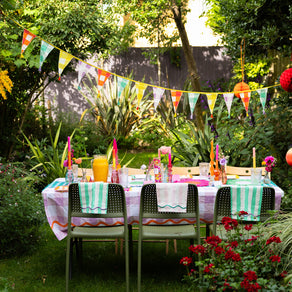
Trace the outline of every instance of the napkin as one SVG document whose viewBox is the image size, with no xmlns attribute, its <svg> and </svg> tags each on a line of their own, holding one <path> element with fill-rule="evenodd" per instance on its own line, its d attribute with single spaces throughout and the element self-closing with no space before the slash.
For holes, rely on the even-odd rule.
<svg viewBox="0 0 292 292">
<path fill-rule="evenodd" d="M 157 197 L 158 207 L 158 211 L 167 212 L 186 212 L 187 198 L 188 188 L 188 184 L 184 183 L 159 183 L 157 184 L 156 185 Z"/>
<path fill-rule="evenodd" d="M 260 186 L 255 186 L 251 187 L 236 185 L 238 186 L 231 186 L 231 213 L 233 219 L 237 219 L 239 216 L 234 214 L 242 210 L 248 212 L 248 215 L 244 216 L 242 220 L 255 221 L 259 221 L 260 218 L 262 199 L 263 188 Z"/>
<path fill-rule="evenodd" d="M 78 182 L 81 207 L 83 213 L 100 214 L 106 214 L 107 212 L 108 189 L 108 183 L 98 182 L 88 183 L 84 182 L 80 182 L 79 184 Z"/>
</svg>

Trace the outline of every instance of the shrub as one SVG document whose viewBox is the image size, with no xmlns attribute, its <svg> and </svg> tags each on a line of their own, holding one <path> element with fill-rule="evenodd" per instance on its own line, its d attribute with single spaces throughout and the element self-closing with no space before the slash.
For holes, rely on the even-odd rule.
<svg viewBox="0 0 292 292">
<path fill-rule="evenodd" d="M 0 256 L 6 256 L 16 255 L 31 251 L 36 245 L 39 239 L 39 226 L 45 219 L 41 197 L 35 189 L 34 183 L 36 182 L 36 178 L 31 176 L 29 172 L 25 170 L 23 164 L 4 164 L 0 163 L 0 238 Z"/>
<path fill-rule="evenodd" d="M 193 287 L 197 288 L 206 289 L 203 291 L 257 291 L 261 290 L 266 291 L 290 291 L 291 287 L 291 282 L 287 283 L 283 282 L 288 272 L 284 270 L 284 264 L 285 260 L 280 256 L 280 247 L 282 243 L 280 237 L 276 236 L 269 236 L 266 229 L 262 227 L 264 225 L 238 224 L 238 220 L 227 217 L 222 217 L 222 226 L 227 235 L 227 239 L 223 240 L 218 236 L 214 235 L 206 238 L 204 245 L 191 245 L 189 249 L 195 256 L 199 255 L 199 260 L 193 261 L 198 270 L 192 269 L 193 258 L 189 257 L 185 257 L 181 259 L 181 263 L 187 267 L 188 275 L 186 278 Z M 245 216 L 242 212 L 241 216 Z"/>
</svg>

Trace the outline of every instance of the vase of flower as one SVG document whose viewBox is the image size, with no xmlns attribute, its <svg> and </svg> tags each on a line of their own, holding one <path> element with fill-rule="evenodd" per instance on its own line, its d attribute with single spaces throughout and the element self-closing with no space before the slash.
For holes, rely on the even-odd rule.
<svg viewBox="0 0 292 292">
<path fill-rule="evenodd" d="M 221 171 L 221 180 L 223 185 L 224 185 L 228 182 L 227 181 L 226 169 L 227 159 L 224 157 L 220 159 Z"/>
<path fill-rule="evenodd" d="M 265 174 L 263 179 L 263 183 L 268 184 L 270 184 L 271 180 L 270 178 L 270 174 L 272 171 L 273 167 L 277 166 L 276 165 L 276 159 L 272 156 L 267 156 L 264 160 L 262 164 L 265 165 Z"/>
<path fill-rule="evenodd" d="M 69 184 L 73 183 L 74 179 L 74 177 L 73 172 L 71 168 L 67 168 L 66 174 L 65 175 L 65 179 L 66 183 L 70 183 Z"/>
</svg>

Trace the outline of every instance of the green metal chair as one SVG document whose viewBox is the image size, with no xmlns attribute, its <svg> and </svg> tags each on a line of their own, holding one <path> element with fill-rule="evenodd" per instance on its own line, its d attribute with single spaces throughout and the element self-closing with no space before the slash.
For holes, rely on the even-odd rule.
<svg viewBox="0 0 292 292">
<path fill-rule="evenodd" d="M 69 291 L 69 279 L 71 279 L 72 269 L 73 240 L 79 241 L 76 247 L 82 243 L 82 238 L 93 239 L 112 239 L 121 238 L 125 240 L 125 257 L 126 291 L 129 291 L 129 239 L 127 219 L 127 211 L 126 207 L 125 194 L 122 186 L 118 184 L 108 184 L 108 199 L 107 214 L 96 214 L 82 213 L 81 209 L 78 183 L 74 183 L 69 185 L 68 225 L 67 247 L 66 260 L 66 291 Z M 69 228 L 71 225 L 71 217 L 100 218 L 115 218 L 124 217 L 124 225 L 119 226 L 85 227 L 73 227 Z"/>
<path fill-rule="evenodd" d="M 139 227 L 138 252 L 138 292 L 141 292 L 141 273 L 142 251 L 142 241 L 148 239 L 154 239 L 158 240 L 165 239 L 190 239 L 192 245 L 195 239 L 200 243 L 200 223 L 199 214 L 198 191 L 197 186 L 193 184 L 188 184 L 187 207 L 186 212 L 158 212 L 156 185 L 154 184 L 147 184 L 142 187 L 141 193 L 140 204 Z M 143 218 L 167 219 L 182 218 L 196 218 L 196 227 L 192 224 L 188 224 L 182 225 L 178 224 L 168 225 L 143 225 Z"/>
<path fill-rule="evenodd" d="M 219 225 L 223 217 L 231 217 L 231 191 L 230 187 L 222 187 L 218 189 L 216 196 L 214 210 L 214 215 L 213 224 L 209 225 L 210 230 L 213 235 L 217 234 L 218 225 Z M 260 220 L 255 222 L 256 221 L 244 221 L 244 224 L 255 224 L 258 222 L 263 222 L 267 220 L 271 215 L 268 211 L 275 210 L 275 192 L 274 188 L 270 187 L 263 187 L 262 202 L 261 207 Z M 224 239 L 224 228 L 221 228 L 222 236 Z"/>
</svg>

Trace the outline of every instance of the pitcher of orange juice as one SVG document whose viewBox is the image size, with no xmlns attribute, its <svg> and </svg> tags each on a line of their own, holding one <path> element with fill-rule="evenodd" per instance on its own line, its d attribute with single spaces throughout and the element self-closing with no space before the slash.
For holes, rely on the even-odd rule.
<svg viewBox="0 0 292 292">
<path fill-rule="evenodd" d="M 108 174 L 108 163 L 106 155 L 94 155 L 94 159 L 92 161 L 92 167 L 94 179 L 94 181 L 98 181 L 107 182 Z"/>
</svg>

